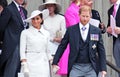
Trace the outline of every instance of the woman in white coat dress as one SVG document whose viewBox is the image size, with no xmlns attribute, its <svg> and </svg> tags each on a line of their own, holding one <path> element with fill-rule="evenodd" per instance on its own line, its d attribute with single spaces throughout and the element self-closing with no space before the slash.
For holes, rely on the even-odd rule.
<svg viewBox="0 0 120 77">
<path fill-rule="evenodd" d="M 20 41 L 20 53 L 21 61 L 21 65 L 23 72 L 24 73 L 28 73 L 26 74 L 30 76 L 28 77 L 50 77 L 49 61 L 51 59 L 52 59 L 51 55 L 49 53 L 49 36 L 50 36 L 48 32 L 42 27 L 45 26 L 41 24 L 43 24 L 43 18 L 44 13 L 38 10 L 36 10 L 32 12 L 31 15 L 26 21 L 30 21 L 31 23 L 31 24 L 30 28 L 22 31 Z M 48 11 L 45 12 L 45 14 L 47 14 L 46 12 L 50 12 Z"/>
</svg>

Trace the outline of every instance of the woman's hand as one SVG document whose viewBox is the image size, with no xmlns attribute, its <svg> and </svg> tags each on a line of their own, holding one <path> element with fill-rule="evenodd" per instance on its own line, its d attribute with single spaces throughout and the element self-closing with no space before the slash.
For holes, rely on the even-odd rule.
<svg viewBox="0 0 120 77">
<path fill-rule="evenodd" d="M 27 62 L 21 62 L 21 69 L 24 74 L 24 77 L 29 77 L 29 70 Z"/>
<path fill-rule="evenodd" d="M 62 39 L 63 38 L 54 38 L 53 41 L 56 42 L 60 43 Z"/>
<path fill-rule="evenodd" d="M 53 72 L 55 75 L 60 68 L 58 65 L 52 65 Z"/>
<path fill-rule="evenodd" d="M 100 77 L 106 77 L 107 72 L 105 71 L 100 72 L 102 73 L 102 76 Z"/>
<path fill-rule="evenodd" d="M 106 31 L 108 32 L 106 33 L 112 34 L 112 28 L 110 27 L 108 27 Z"/>
<path fill-rule="evenodd" d="M 120 27 L 115 27 L 114 31 L 115 31 L 116 34 L 120 34 Z"/>
</svg>

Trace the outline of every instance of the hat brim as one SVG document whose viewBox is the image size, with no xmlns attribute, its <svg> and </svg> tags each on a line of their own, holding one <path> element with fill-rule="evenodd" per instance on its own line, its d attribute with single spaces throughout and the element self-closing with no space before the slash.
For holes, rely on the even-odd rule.
<svg viewBox="0 0 120 77">
<path fill-rule="evenodd" d="M 44 3 L 40 5 L 39 8 L 40 11 L 46 9 L 45 6 L 45 5 L 50 4 L 55 4 L 58 11 L 59 12 L 60 12 L 62 8 L 61 8 L 60 4 L 56 3 Z"/>
<path fill-rule="evenodd" d="M 43 15 L 43 20 L 47 18 L 49 15 L 49 10 L 47 9 L 45 9 L 41 12 L 31 16 L 24 21 L 26 22 L 30 22 L 32 18 L 33 18 L 38 15 L 41 14 Z"/>
</svg>

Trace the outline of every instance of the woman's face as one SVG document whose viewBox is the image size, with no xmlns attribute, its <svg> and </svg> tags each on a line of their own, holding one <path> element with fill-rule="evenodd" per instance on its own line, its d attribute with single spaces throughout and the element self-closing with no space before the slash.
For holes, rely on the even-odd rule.
<svg viewBox="0 0 120 77">
<path fill-rule="evenodd" d="M 43 21 L 39 15 L 38 15 L 33 18 L 32 19 L 32 26 L 38 29 L 40 29 L 40 26 L 42 22 Z"/>
<path fill-rule="evenodd" d="M 55 4 L 47 4 L 46 7 L 48 9 L 50 14 L 53 14 L 55 10 L 56 6 Z"/>
</svg>

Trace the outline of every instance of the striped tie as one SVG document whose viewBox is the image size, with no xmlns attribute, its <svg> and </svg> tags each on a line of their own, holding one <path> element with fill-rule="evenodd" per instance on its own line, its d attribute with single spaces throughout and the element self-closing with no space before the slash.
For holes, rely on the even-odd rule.
<svg viewBox="0 0 120 77">
<path fill-rule="evenodd" d="M 88 29 L 84 26 L 80 29 L 82 29 L 82 37 L 85 42 L 86 39 L 85 34 L 85 30 Z"/>
<path fill-rule="evenodd" d="M 25 15 L 24 14 L 21 6 L 19 6 L 20 10 L 19 10 L 22 20 L 25 20 Z"/>
<path fill-rule="evenodd" d="M 27 26 L 27 24 L 24 20 L 26 19 L 24 14 L 23 11 L 22 7 L 20 6 L 18 7 L 20 8 L 19 12 L 23 21 L 24 27 L 25 30 Z"/>
<path fill-rule="evenodd" d="M 114 4 L 113 16 L 114 18 L 116 15 L 116 10 L 117 4 Z"/>
</svg>

